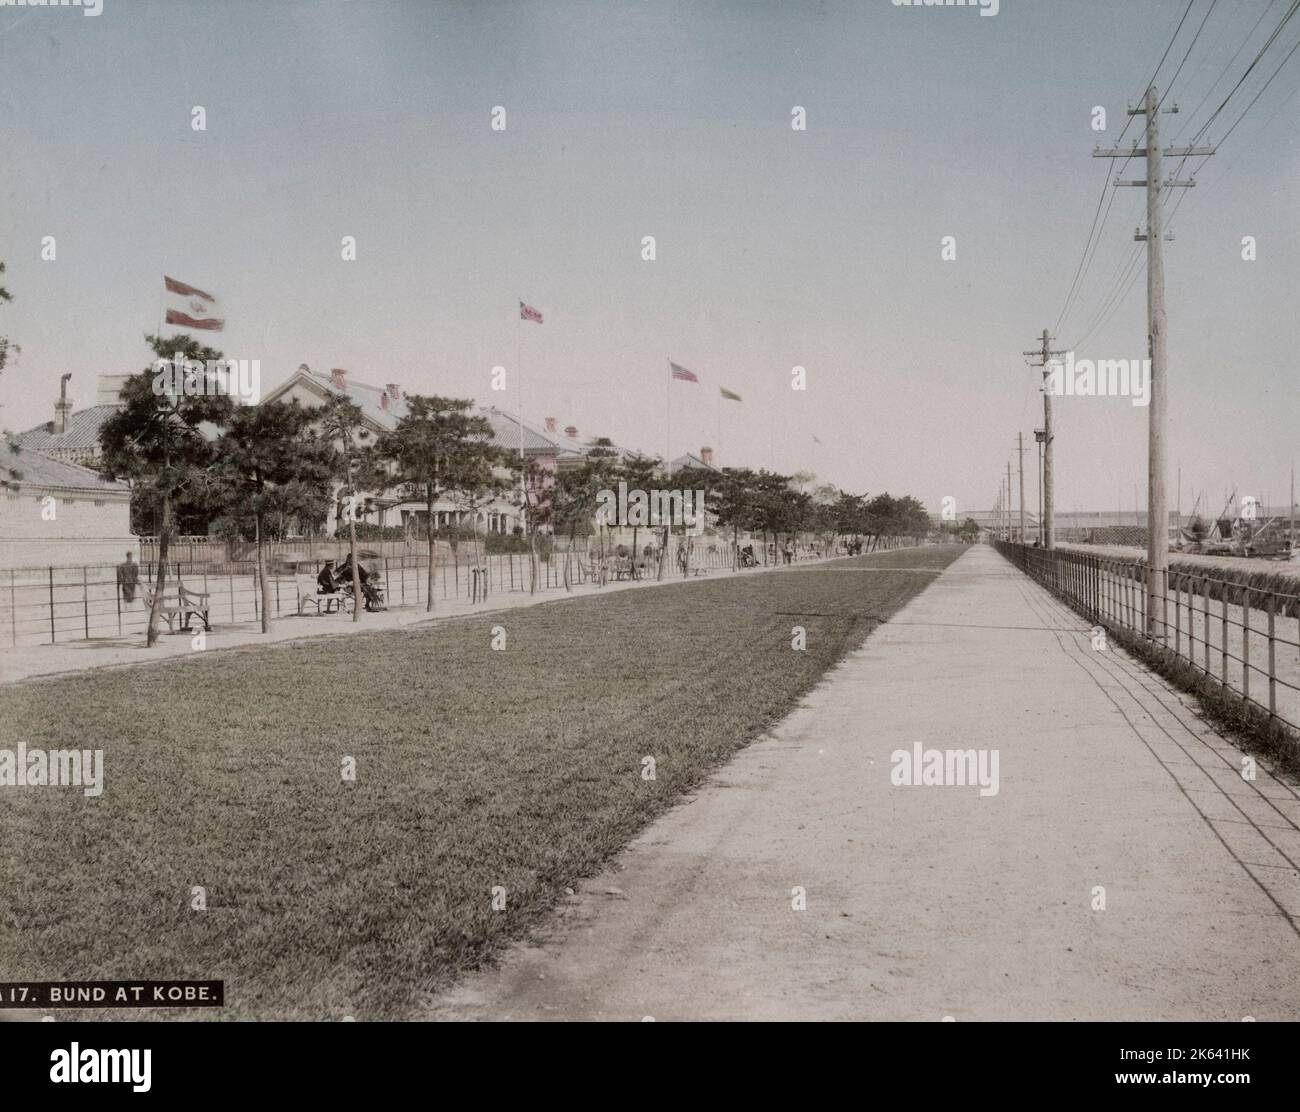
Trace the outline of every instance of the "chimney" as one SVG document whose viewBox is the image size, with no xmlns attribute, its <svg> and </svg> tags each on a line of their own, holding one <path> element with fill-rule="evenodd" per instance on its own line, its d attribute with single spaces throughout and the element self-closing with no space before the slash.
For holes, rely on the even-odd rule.
<svg viewBox="0 0 1300 1112">
<path fill-rule="evenodd" d="M 381 408 L 387 411 L 390 407 L 390 394 L 386 389 L 381 396 Z"/>
<path fill-rule="evenodd" d="M 569 425 L 565 428 L 564 432 L 566 436 L 572 439 L 576 439 L 578 435 L 578 430 L 576 426 Z"/>
<path fill-rule="evenodd" d="M 67 419 L 73 405 L 67 400 L 67 382 L 72 377 L 71 373 L 65 373 L 60 380 L 60 395 L 55 407 L 55 413 L 54 432 L 60 434 L 65 433 L 67 429 Z"/>
<path fill-rule="evenodd" d="M 346 392 L 347 387 L 346 382 L 347 370 L 339 368 L 334 368 L 330 370 L 331 385 L 336 389 Z"/>
<path fill-rule="evenodd" d="M 547 432 L 555 433 L 557 430 L 557 419 L 554 417 L 545 417 L 545 428 Z"/>
<path fill-rule="evenodd" d="M 706 446 L 700 448 L 700 458 L 702 463 L 707 466 L 713 466 L 713 448 Z"/>
<path fill-rule="evenodd" d="M 400 384 L 394 383 L 388 383 L 386 386 L 386 390 L 390 398 L 394 400 L 398 400 L 403 396 L 400 388 Z"/>
</svg>

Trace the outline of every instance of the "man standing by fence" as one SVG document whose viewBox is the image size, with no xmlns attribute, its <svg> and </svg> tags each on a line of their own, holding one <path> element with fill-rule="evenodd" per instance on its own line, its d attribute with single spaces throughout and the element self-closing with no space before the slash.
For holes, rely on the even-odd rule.
<svg viewBox="0 0 1300 1112">
<path fill-rule="evenodd" d="M 134 562 L 132 553 L 127 550 L 125 562 L 117 565 L 116 574 L 117 584 L 123 601 L 128 604 L 133 604 L 139 582 L 140 565 Z"/>
</svg>

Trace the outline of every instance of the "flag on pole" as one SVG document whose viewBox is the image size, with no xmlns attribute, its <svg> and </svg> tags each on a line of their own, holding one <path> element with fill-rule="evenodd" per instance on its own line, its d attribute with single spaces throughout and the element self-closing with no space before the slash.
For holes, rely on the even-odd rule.
<svg viewBox="0 0 1300 1112">
<path fill-rule="evenodd" d="M 674 379 L 698 384 L 699 380 L 696 374 L 690 370 L 670 361 L 671 377 Z"/>
<path fill-rule="evenodd" d="M 213 296 L 197 288 L 164 275 L 166 293 L 170 295 L 164 323 L 180 327 L 204 330 L 221 330 L 224 326 L 224 319 L 216 318 L 217 302 Z"/>
<path fill-rule="evenodd" d="M 520 312 L 520 319 L 537 323 L 543 323 L 543 317 L 542 313 L 524 302 L 520 300 L 519 304 Z"/>
<path fill-rule="evenodd" d="M 743 401 L 740 395 L 725 388 L 720 388 L 721 398 L 728 400 L 733 400 L 739 402 Z"/>
</svg>

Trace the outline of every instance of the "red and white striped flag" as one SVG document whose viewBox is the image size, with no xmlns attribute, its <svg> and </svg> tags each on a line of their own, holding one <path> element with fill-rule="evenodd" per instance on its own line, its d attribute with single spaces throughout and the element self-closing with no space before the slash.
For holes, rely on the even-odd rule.
<svg viewBox="0 0 1300 1112">
<path fill-rule="evenodd" d="M 696 374 L 692 371 L 675 363 L 670 361 L 671 377 L 674 379 L 698 384 L 699 380 Z"/>
<path fill-rule="evenodd" d="M 216 299 L 208 293 L 172 278 L 164 276 L 166 292 L 170 295 L 166 311 L 165 323 L 179 327 L 206 330 L 222 330 L 225 322 L 215 316 L 217 309 Z"/>
<path fill-rule="evenodd" d="M 543 317 L 542 313 L 521 300 L 519 303 L 521 319 L 538 323 L 543 323 Z"/>
</svg>

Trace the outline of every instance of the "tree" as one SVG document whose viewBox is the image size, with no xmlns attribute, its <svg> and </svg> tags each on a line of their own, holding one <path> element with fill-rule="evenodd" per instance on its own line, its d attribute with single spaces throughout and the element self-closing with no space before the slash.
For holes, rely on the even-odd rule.
<svg viewBox="0 0 1300 1112">
<path fill-rule="evenodd" d="M 672 487 L 683 492 L 689 491 L 703 491 L 705 506 L 698 509 L 716 513 L 715 507 L 719 497 L 719 492 L 724 482 L 722 473 L 711 467 L 696 465 L 688 465 L 675 472 L 672 477 Z M 680 561 L 684 575 L 689 575 L 692 542 L 685 538 L 686 528 L 683 524 L 683 549 Z M 671 528 L 671 521 L 665 525 L 665 539 L 669 535 Z M 661 567 L 664 558 L 661 553 Z"/>
<path fill-rule="evenodd" d="M 331 445 L 311 434 L 308 427 L 317 415 L 294 403 L 272 402 L 254 406 L 234 406 L 225 432 L 215 446 L 220 489 L 234 523 L 250 520 L 256 545 L 258 582 L 262 599 L 261 626 L 263 634 L 271 629 L 266 554 L 268 516 L 277 513 L 316 519 L 329 499 L 334 452 Z"/>
<path fill-rule="evenodd" d="M 732 530 L 733 570 L 738 562 L 739 532 L 743 530 L 749 532 L 759 528 L 756 504 L 757 476 L 752 470 L 740 468 L 724 468 L 709 492 L 709 509 L 714 513 L 719 525 Z"/>
<path fill-rule="evenodd" d="M 7 430 L 2 434 L 7 448 L 5 463 L 0 468 L 0 482 L 20 482 L 22 478 L 22 470 L 14 465 L 11 457 L 19 454 L 20 448 L 17 442 Z M 11 346 L 7 336 L 0 334 L 0 372 L 3 372 Z M 4 286 L 0 285 L 0 303 L 12 301 L 12 296 Z M 0 261 L 0 274 L 4 274 L 5 268 L 4 261 Z M 16 345 L 11 350 L 19 351 Z"/>
<path fill-rule="evenodd" d="M 0 334 L 0 372 L 4 371 L 11 345 L 7 336 Z M 5 286 L 0 285 L 0 303 L 12 302 L 12 296 Z M 5 268 L 4 261 L 0 261 L 0 274 L 4 274 Z M 20 350 L 16 345 L 12 345 L 12 350 L 16 352 Z"/>
<path fill-rule="evenodd" d="M 655 487 L 658 468 L 658 461 L 652 458 L 638 455 L 622 461 L 617 470 L 619 479 L 627 484 L 629 491 L 637 490 L 647 492 Z M 639 576 L 637 571 L 639 552 L 638 544 L 640 521 L 639 516 L 632 524 L 632 553 L 631 576 L 634 580 Z"/>
<path fill-rule="evenodd" d="M 346 522 L 349 530 L 349 549 L 353 596 L 353 622 L 359 621 L 363 598 L 356 547 L 357 489 L 378 485 L 383 482 L 374 458 L 371 431 L 365 424 L 361 408 L 343 396 L 331 395 L 320 411 L 318 428 L 320 436 L 333 448 L 330 470 L 334 479 L 342 483 L 348 494 L 340 502 L 340 512 L 336 520 Z"/>
<path fill-rule="evenodd" d="M 501 452 L 496 472 L 508 476 L 504 488 L 498 490 L 494 497 L 503 498 L 520 511 L 524 525 L 514 527 L 514 536 L 524 539 L 529 560 L 530 594 L 535 593 L 538 579 L 537 536 L 554 523 L 554 472 L 534 458 L 522 457 L 507 449 Z"/>
<path fill-rule="evenodd" d="M 555 527 L 567 533 L 568 539 L 564 576 L 567 590 L 570 580 L 569 558 L 577 535 L 589 536 L 594 524 L 597 529 L 601 544 L 600 559 L 604 556 L 603 522 L 597 520 L 600 491 L 614 488 L 617 481 L 617 452 L 607 438 L 596 438 L 591 443 L 586 457 L 581 465 L 558 472 L 552 494 L 552 517 Z"/>
<path fill-rule="evenodd" d="M 486 437 L 490 432 L 490 426 L 484 417 L 471 417 L 470 421 L 482 421 L 489 429 L 487 435 L 480 430 L 470 429 L 465 438 L 450 445 L 442 475 L 443 486 L 455 504 L 467 510 L 470 516 L 476 566 L 482 567 L 482 551 L 479 540 L 478 515 L 481 508 L 506 495 L 513 485 L 511 476 L 520 472 L 516 459 L 515 467 L 507 467 L 504 462 L 508 455 Z"/>
<path fill-rule="evenodd" d="M 177 499 L 210 489 L 217 426 L 225 422 L 234 404 L 228 396 L 210 391 L 211 385 L 193 365 L 222 359 L 221 353 L 186 335 L 169 338 L 146 334 L 145 340 L 157 358 L 154 364 L 125 381 L 120 398 L 123 407 L 102 426 L 100 440 L 104 471 L 111 477 L 126 479 L 149 500 L 155 500 L 160 508 L 158 564 L 146 635 L 148 648 L 156 644 L 173 523 L 172 508 Z M 159 363 L 172 356 L 183 362 L 185 386 L 194 386 L 196 392 L 168 393 L 158 386 Z"/>
<path fill-rule="evenodd" d="M 409 395 L 407 399 L 407 414 L 400 419 L 395 429 L 380 436 L 376 449 L 377 456 L 392 465 L 386 485 L 411 487 L 423 498 L 426 509 L 425 529 L 429 558 L 426 612 L 432 611 L 434 604 L 436 520 L 435 504 L 452 486 L 454 477 L 481 476 L 481 468 L 499 460 L 499 453 L 492 441 L 492 428 L 487 419 L 474 413 L 474 401 L 433 396 Z"/>
</svg>

